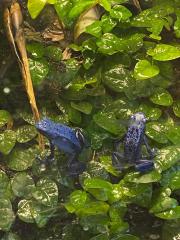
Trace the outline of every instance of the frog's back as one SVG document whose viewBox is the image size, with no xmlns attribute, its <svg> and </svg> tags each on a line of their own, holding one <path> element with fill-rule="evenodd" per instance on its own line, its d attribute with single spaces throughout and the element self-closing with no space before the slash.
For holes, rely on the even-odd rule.
<svg viewBox="0 0 180 240">
<path fill-rule="evenodd" d="M 138 159 L 140 153 L 140 149 L 139 149 L 141 144 L 143 129 L 138 128 L 136 125 L 132 125 L 130 126 L 129 127 L 125 138 L 124 147 L 124 151 L 126 159 L 131 162 L 136 161 L 136 159 Z"/>
<path fill-rule="evenodd" d="M 79 142 L 76 136 L 76 135 L 75 131 L 71 128 L 63 124 L 55 123 L 54 124 L 53 129 L 54 133 L 54 137 L 57 138 L 59 137 L 64 138 L 68 140 L 79 148 L 81 147 Z"/>
</svg>

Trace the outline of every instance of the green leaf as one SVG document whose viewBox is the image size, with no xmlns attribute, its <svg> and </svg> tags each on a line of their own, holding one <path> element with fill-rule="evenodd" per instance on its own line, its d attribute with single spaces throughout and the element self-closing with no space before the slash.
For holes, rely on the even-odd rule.
<svg viewBox="0 0 180 240">
<path fill-rule="evenodd" d="M 18 209 L 17 214 L 20 219 L 24 222 L 29 223 L 34 223 L 34 221 L 33 217 L 31 213 L 31 210 L 32 200 L 21 200 L 18 204 Z"/>
<path fill-rule="evenodd" d="M 108 15 L 104 14 L 101 19 L 103 33 L 111 32 L 112 29 L 116 26 L 117 22 L 116 20 L 112 18 Z"/>
<path fill-rule="evenodd" d="M 120 124 L 118 120 L 117 120 L 113 114 L 109 113 L 106 113 L 100 112 L 96 114 L 93 117 L 93 119 L 97 125 L 111 133 L 116 135 L 120 135 L 122 136 L 125 131 L 125 130 L 124 126 Z"/>
<path fill-rule="evenodd" d="M 176 145 L 180 145 L 180 126 L 171 126 L 168 130 L 166 134 L 167 138 L 174 144 Z"/>
<path fill-rule="evenodd" d="M 161 178 L 161 174 L 155 170 L 152 171 L 148 173 L 143 174 L 143 175 L 137 172 L 132 172 L 125 175 L 124 180 L 130 182 L 141 183 L 145 183 L 158 182 Z"/>
<path fill-rule="evenodd" d="M 15 216 L 12 210 L 12 206 L 10 200 L 6 199 L 2 198 L 4 199 L 0 199 L 0 217 L 1 215 L 0 220 L 0 230 L 5 231 L 9 231 L 15 219 Z"/>
<path fill-rule="evenodd" d="M 92 105 L 88 102 L 78 102 L 80 103 L 71 102 L 71 107 L 72 107 L 77 110 L 85 114 L 90 114 L 92 110 Z"/>
<path fill-rule="evenodd" d="M 135 66 L 134 73 L 134 77 L 138 80 L 143 80 L 154 77 L 155 76 L 159 74 L 159 70 L 158 66 L 154 65 L 150 65 L 152 64 L 148 61 L 146 60 L 140 60 Z"/>
<path fill-rule="evenodd" d="M 88 203 L 86 203 L 83 207 L 83 208 L 78 209 L 76 212 L 77 215 L 81 217 L 84 216 L 96 215 L 101 214 L 105 214 L 107 213 L 109 209 L 109 205 L 105 202 L 99 201 L 92 201 Z"/>
<path fill-rule="evenodd" d="M 151 138 L 157 142 L 160 143 L 164 144 L 168 142 L 168 139 L 166 135 L 165 129 L 165 125 L 158 122 L 150 122 L 146 124 L 146 132 L 147 136 Z"/>
<path fill-rule="evenodd" d="M 79 125 L 81 123 L 82 119 L 81 113 L 74 108 L 73 108 L 70 106 L 68 106 L 68 118 L 70 122 L 74 123 Z"/>
<path fill-rule="evenodd" d="M 28 10 L 32 18 L 35 19 L 39 14 L 42 10 L 46 4 L 47 0 L 39 0 L 37 4 L 37 1 L 35 0 L 28 0 L 28 6 L 27 4 Z"/>
<path fill-rule="evenodd" d="M 152 56 L 154 60 L 163 61 L 167 61 L 179 58 L 180 56 L 180 50 L 176 47 L 171 45 L 163 44 L 157 44 L 155 48 L 153 49 L 149 49 L 147 52 L 148 55 Z"/>
<path fill-rule="evenodd" d="M 16 137 L 18 142 L 21 143 L 25 143 L 31 140 L 36 137 L 37 133 L 37 132 L 34 126 L 29 125 L 25 125 L 20 127 L 19 127 L 16 132 Z"/>
<path fill-rule="evenodd" d="M 115 176 L 119 176 L 119 172 L 112 166 L 112 157 L 110 156 L 101 156 L 99 160 L 102 166 L 103 167 L 104 167 L 106 171 Z"/>
<path fill-rule="evenodd" d="M 178 100 L 174 102 L 173 107 L 174 114 L 178 117 L 180 117 L 180 100 Z"/>
<path fill-rule="evenodd" d="M 80 208 L 84 206 L 87 200 L 87 196 L 86 192 L 78 190 L 74 191 L 70 196 L 70 202 L 73 206 L 76 210 L 77 209 Z"/>
<path fill-rule="evenodd" d="M 121 5 L 115 5 L 110 11 L 110 16 L 113 18 L 115 18 L 119 20 L 120 21 L 125 21 L 129 19 L 132 15 L 132 13 L 125 7 Z"/>
<path fill-rule="evenodd" d="M 85 0 L 81 0 L 77 2 L 76 2 L 74 6 L 71 9 L 68 16 L 71 19 L 77 18 L 81 13 L 87 9 L 91 8 L 96 2 L 95 0 L 89 0 L 83 1 Z"/>
<path fill-rule="evenodd" d="M 57 13 L 59 18 L 66 26 L 70 26 L 72 24 L 72 20 L 68 18 L 70 17 L 68 15 L 69 13 L 69 12 L 71 9 L 73 5 L 72 1 L 66 0 L 57 0 L 55 4 L 55 9 Z"/>
<path fill-rule="evenodd" d="M 109 0 L 100 0 L 98 1 L 101 6 L 107 11 L 110 11 L 111 9 L 111 4 Z"/>
<path fill-rule="evenodd" d="M 172 97 L 169 92 L 165 90 L 161 90 L 150 97 L 150 100 L 155 104 L 163 106 L 170 106 L 173 104 L 173 100 Z"/>
<path fill-rule="evenodd" d="M 131 75 L 130 71 L 126 69 L 124 65 L 120 64 L 119 64 L 107 69 L 106 68 L 103 74 L 103 83 L 107 86 L 112 90 L 116 92 L 121 92 L 125 91 L 125 90 L 134 80 Z"/>
<path fill-rule="evenodd" d="M 60 61 L 62 58 L 62 50 L 58 47 L 51 45 L 53 46 L 49 46 L 45 48 L 45 56 L 46 56 L 52 60 L 57 62 L 61 62 Z"/>
<path fill-rule="evenodd" d="M 14 131 L 10 130 L 8 130 L 4 131 L 4 132 L 0 134 L 0 152 L 6 155 L 8 155 L 11 151 L 15 145 L 16 141 L 16 133 Z"/>
<path fill-rule="evenodd" d="M 168 220 L 177 219 L 179 219 L 180 217 L 180 206 L 178 206 L 174 208 L 164 212 L 156 214 L 157 217 Z"/>
<path fill-rule="evenodd" d="M 33 179 L 27 173 L 23 172 L 21 173 L 17 173 L 13 178 L 11 183 L 13 192 L 17 197 L 23 197 L 27 199 L 31 197 L 32 195 L 32 191 L 33 191 L 35 187 Z"/>
<path fill-rule="evenodd" d="M 100 38 L 102 34 L 102 29 L 101 25 L 102 25 L 101 21 L 96 21 L 94 22 L 90 25 L 86 27 L 86 31 L 84 32 L 86 32 L 96 37 L 96 38 Z"/>
<path fill-rule="evenodd" d="M 112 190 L 112 186 L 110 182 L 97 178 L 92 178 L 90 179 L 85 179 L 83 186 L 84 189 L 89 192 L 98 200 L 103 201 L 107 201 L 109 199 L 109 195 L 110 195 Z"/>
<path fill-rule="evenodd" d="M 8 123 L 12 120 L 11 116 L 9 112 L 5 110 L 0 110 L 0 128 L 7 124 Z"/>
<path fill-rule="evenodd" d="M 143 40 L 144 34 L 137 34 L 139 33 L 134 34 L 130 34 L 124 37 L 119 38 L 115 35 L 111 33 L 106 33 L 97 41 L 98 51 L 104 54 L 106 54 L 111 55 L 117 52 L 127 52 L 131 53 L 135 52 L 140 48 L 143 46 Z"/>
<path fill-rule="evenodd" d="M 6 174 L 6 173 L 1 170 L 0 171 L 0 198 L 12 198 L 12 193 L 11 188 L 10 181 L 7 175 Z"/>
<path fill-rule="evenodd" d="M 170 240 L 175 239 L 173 240 L 178 240 L 179 236 L 179 229 L 180 223 L 180 219 L 175 220 L 165 221 L 164 225 L 163 223 L 162 232 L 162 239 L 165 240 Z"/>
<path fill-rule="evenodd" d="M 34 160 L 37 152 L 35 148 L 31 148 L 25 149 L 15 148 L 8 156 L 8 162 L 7 164 L 10 169 L 17 171 L 23 171 L 27 169 L 32 166 Z"/>
<path fill-rule="evenodd" d="M 56 183 L 49 179 L 44 178 L 44 179 L 39 180 L 36 186 L 36 188 L 33 192 L 32 194 L 35 199 L 40 203 L 46 206 L 56 207 L 58 200 L 58 189 Z"/>
<path fill-rule="evenodd" d="M 180 147 L 178 146 L 168 146 L 170 147 L 163 148 L 159 150 L 157 155 L 154 160 L 155 160 L 155 161 L 159 166 L 162 171 L 166 170 L 171 167 L 179 161 L 180 155 Z"/>
<path fill-rule="evenodd" d="M 38 85 L 41 84 L 41 83 L 47 75 L 49 71 L 49 65 L 47 61 L 43 59 L 33 60 L 34 59 L 29 59 L 30 73 L 31 71 L 32 80 L 34 85 Z"/>
<path fill-rule="evenodd" d="M 175 34 L 177 38 L 180 38 L 180 12 L 178 8 L 176 13 L 177 17 L 177 18 L 174 24 L 174 28 Z"/>
<path fill-rule="evenodd" d="M 112 238 L 110 239 L 113 240 L 141 240 L 139 238 L 133 235 L 127 234 L 119 234 L 119 235 Z"/>
<path fill-rule="evenodd" d="M 35 43 L 30 43 L 26 45 L 27 50 L 33 57 L 34 58 L 39 59 L 37 58 L 42 58 L 45 52 L 44 46 L 40 43 L 33 42 Z"/>
<path fill-rule="evenodd" d="M 144 113 L 147 119 L 152 121 L 153 120 L 158 120 L 160 117 L 162 113 L 161 109 L 155 107 L 150 104 L 141 103 L 141 105 L 139 107 L 139 111 Z"/>
<path fill-rule="evenodd" d="M 90 238 L 90 240 L 109 240 L 109 238 L 107 234 L 108 233 L 103 233 L 101 234 L 100 234 L 94 237 Z"/>
</svg>

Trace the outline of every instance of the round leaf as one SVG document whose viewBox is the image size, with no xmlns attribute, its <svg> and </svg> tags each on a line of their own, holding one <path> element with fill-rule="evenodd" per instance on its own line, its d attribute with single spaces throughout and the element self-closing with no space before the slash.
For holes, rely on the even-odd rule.
<svg viewBox="0 0 180 240">
<path fill-rule="evenodd" d="M 164 144 L 168 142 L 168 139 L 165 132 L 164 133 L 165 128 L 166 127 L 162 124 L 158 122 L 150 122 L 146 124 L 146 132 L 147 136 L 151 138 L 157 142 Z"/>
<path fill-rule="evenodd" d="M 0 152 L 6 155 L 8 155 L 11 151 L 15 145 L 16 141 L 16 135 L 14 131 L 10 130 L 8 130 L 4 131 L 1 135 L 0 133 Z"/>
<path fill-rule="evenodd" d="M 49 179 L 41 179 L 37 184 L 35 191 L 32 194 L 35 199 L 40 203 L 46 206 L 51 206 L 53 207 L 57 205 L 58 199 L 58 189 L 56 183 Z"/>
<path fill-rule="evenodd" d="M 168 220 L 177 219 L 179 219 L 180 217 L 180 206 L 178 206 L 174 208 L 164 212 L 157 214 L 156 215 L 157 217 Z"/>
<path fill-rule="evenodd" d="M 92 110 L 92 105 L 90 103 L 86 102 L 78 102 L 80 103 L 71 102 L 71 107 L 81 112 L 86 114 L 90 114 Z"/>
<path fill-rule="evenodd" d="M 27 169 L 32 166 L 34 160 L 36 156 L 36 149 L 34 148 L 22 149 L 16 148 L 18 149 L 14 149 L 8 156 L 8 163 L 7 163 L 9 168 L 16 171 L 23 171 Z"/>
<path fill-rule="evenodd" d="M 22 173 L 17 173 L 13 178 L 11 183 L 14 194 L 18 197 L 30 198 L 33 190 L 34 190 L 35 187 L 33 179 L 26 173 L 24 172 Z"/>
<path fill-rule="evenodd" d="M 7 199 L 0 199 L 0 217 L 1 215 L 0 220 L 0 230 L 4 231 L 8 231 L 10 228 L 15 219 L 15 216 L 12 210 L 12 206 L 10 201 Z"/>
<path fill-rule="evenodd" d="M 125 7 L 121 5 L 116 5 L 110 10 L 110 14 L 112 18 L 116 18 L 120 21 L 124 21 L 128 19 L 132 16 L 132 13 Z"/>
<path fill-rule="evenodd" d="M 20 143 L 25 143 L 33 139 L 37 134 L 37 132 L 34 126 L 29 125 L 26 125 L 19 127 L 17 131 L 16 130 L 17 141 Z"/>
<path fill-rule="evenodd" d="M 10 113 L 5 110 L 0 110 L 0 127 L 2 127 L 6 124 L 11 121 L 11 117 Z"/>
<path fill-rule="evenodd" d="M 31 204 L 32 206 L 32 201 L 30 200 L 21 200 L 18 205 L 18 209 L 17 214 L 20 219 L 25 222 L 30 223 L 34 223 L 34 221 L 33 217 L 31 213 L 32 210 L 30 209 L 32 209 Z"/>
<path fill-rule="evenodd" d="M 167 106 L 171 106 L 173 104 L 173 100 L 172 97 L 168 91 L 164 90 L 160 91 L 162 92 L 158 92 L 151 96 L 150 99 L 152 102 L 158 105 Z"/>
<path fill-rule="evenodd" d="M 174 102 L 173 107 L 174 114 L 178 117 L 180 117 L 180 100 L 178 100 Z"/>
<path fill-rule="evenodd" d="M 153 59 L 160 61 L 167 61 L 175 59 L 180 57 L 180 50 L 176 47 L 171 45 L 163 44 L 157 44 L 155 48 L 153 49 L 149 49 L 147 53 L 149 55 L 153 57 Z"/>
<path fill-rule="evenodd" d="M 158 66 L 154 65 L 150 65 L 152 64 L 148 61 L 146 60 L 140 60 L 135 66 L 134 73 L 134 77 L 138 80 L 143 80 L 154 77 L 155 76 L 159 74 L 159 70 Z"/>
</svg>

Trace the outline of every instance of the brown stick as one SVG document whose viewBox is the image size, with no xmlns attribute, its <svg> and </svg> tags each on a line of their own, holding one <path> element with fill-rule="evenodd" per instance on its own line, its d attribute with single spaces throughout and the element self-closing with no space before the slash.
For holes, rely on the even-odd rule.
<svg viewBox="0 0 180 240">
<path fill-rule="evenodd" d="M 25 87 L 29 100 L 33 114 L 35 121 L 36 122 L 40 121 L 40 117 L 36 102 L 30 71 L 26 48 L 25 39 L 23 29 L 22 27 L 23 19 L 21 11 L 19 4 L 15 1 L 12 1 L 10 8 L 6 7 L 4 11 L 4 20 L 7 36 L 8 39 L 13 51 L 15 54 L 17 58 L 22 75 Z M 40 134 L 39 137 L 39 144 L 42 150 L 43 148 L 44 150 L 43 138 Z"/>
</svg>

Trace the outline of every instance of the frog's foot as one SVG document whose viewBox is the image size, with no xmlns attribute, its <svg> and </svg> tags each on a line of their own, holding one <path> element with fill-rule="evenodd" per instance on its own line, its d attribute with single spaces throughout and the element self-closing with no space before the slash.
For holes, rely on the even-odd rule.
<svg viewBox="0 0 180 240">
<path fill-rule="evenodd" d="M 78 161 L 74 161 L 69 167 L 68 165 L 68 170 L 69 174 L 67 175 L 72 176 L 76 176 L 82 173 L 86 170 L 86 164 L 83 162 Z"/>
<path fill-rule="evenodd" d="M 117 170 L 122 171 L 124 168 L 124 162 L 123 164 L 124 160 L 124 155 L 118 152 L 113 152 L 112 155 L 112 164 Z"/>
<path fill-rule="evenodd" d="M 142 173 L 145 172 L 152 170 L 154 167 L 154 162 L 151 160 L 138 160 L 140 161 L 136 162 L 135 169 L 140 172 Z"/>
</svg>

